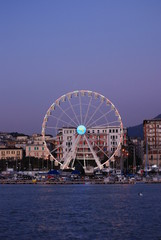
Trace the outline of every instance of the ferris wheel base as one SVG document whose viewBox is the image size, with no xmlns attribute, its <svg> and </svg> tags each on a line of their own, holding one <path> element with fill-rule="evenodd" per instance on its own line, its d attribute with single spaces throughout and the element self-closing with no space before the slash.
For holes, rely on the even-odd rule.
<svg viewBox="0 0 161 240">
<path fill-rule="evenodd" d="M 89 167 L 84 168 L 84 169 L 85 174 L 89 175 L 87 174 L 93 174 L 94 172 L 94 167 L 91 166 Z"/>
</svg>

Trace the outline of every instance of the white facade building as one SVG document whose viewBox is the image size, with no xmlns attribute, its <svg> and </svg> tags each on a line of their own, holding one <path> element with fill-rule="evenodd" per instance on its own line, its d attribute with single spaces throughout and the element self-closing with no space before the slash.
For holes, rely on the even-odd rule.
<svg viewBox="0 0 161 240">
<path fill-rule="evenodd" d="M 90 128 L 87 131 L 86 136 L 98 158 L 102 161 L 106 158 L 106 160 L 114 153 L 118 146 L 120 142 L 121 134 L 121 130 L 119 126 L 114 126 L 110 127 L 102 128 L 98 127 Z M 76 135 L 76 129 L 72 128 L 62 128 L 57 136 L 57 140 L 55 142 L 55 158 L 57 158 L 60 162 L 62 158 L 66 159 L 67 154 L 72 148 L 73 144 L 75 144 Z M 93 154 L 87 142 L 84 138 L 81 138 L 77 146 L 77 149 L 75 159 L 80 160 L 86 159 L 86 161 L 89 160 L 93 160 L 95 159 Z M 115 156 L 119 157 L 120 155 L 121 146 L 120 144 L 119 150 L 116 154 Z M 110 159 L 113 160 L 115 159 Z"/>
<path fill-rule="evenodd" d="M 49 158 L 49 154 L 48 151 L 45 146 L 43 142 L 42 136 L 37 134 L 34 134 L 26 146 L 26 157 L 33 157 L 38 158 L 47 159 Z M 46 140 L 50 142 L 51 136 L 46 136 Z"/>
</svg>

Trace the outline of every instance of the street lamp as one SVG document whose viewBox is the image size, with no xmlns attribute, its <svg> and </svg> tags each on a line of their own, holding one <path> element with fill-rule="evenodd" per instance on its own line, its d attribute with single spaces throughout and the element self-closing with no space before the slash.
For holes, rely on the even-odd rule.
<svg viewBox="0 0 161 240">
<path fill-rule="evenodd" d="M 6 162 L 6 172 L 8 169 L 8 162 Z"/>
<path fill-rule="evenodd" d="M 123 148 L 121 152 L 121 164 L 120 162 L 121 174 L 123 170 L 123 158 L 125 153 L 125 149 Z"/>
<path fill-rule="evenodd" d="M 18 164 L 18 171 L 20 171 L 21 165 L 20 161 Z"/>
</svg>

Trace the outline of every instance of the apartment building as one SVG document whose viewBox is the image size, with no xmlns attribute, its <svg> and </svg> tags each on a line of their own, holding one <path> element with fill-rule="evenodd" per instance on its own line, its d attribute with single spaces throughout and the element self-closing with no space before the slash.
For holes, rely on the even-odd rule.
<svg viewBox="0 0 161 240">
<path fill-rule="evenodd" d="M 42 136 L 38 134 L 33 134 L 31 139 L 28 142 L 26 146 L 26 157 L 33 157 L 38 158 L 47 159 L 49 158 L 49 154 L 48 151 L 45 146 L 43 142 Z M 45 137 L 48 142 L 50 142 L 51 136 L 47 136 Z M 48 146 L 49 148 L 51 147 L 49 146 Z"/>
<path fill-rule="evenodd" d="M 17 148 L 0 148 L 0 160 L 4 159 L 7 160 L 22 160 L 23 156 L 23 149 Z"/>
<path fill-rule="evenodd" d="M 144 134 L 144 165 L 150 165 L 148 166 L 156 165 L 159 167 L 161 167 L 161 119 L 154 119 L 152 120 L 144 120 L 143 124 Z"/>
<path fill-rule="evenodd" d="M 119 126 L 111 126 L 113 127 L 100 128 L 96 127 L 87 129 L 86 138 L 83 136 L 81 136 L 80 141 L 76 144 L 75 142 L 77 134 L 76 129 L 72 128 L 63 128 L 59 130 L 59 135 L 58 133 L 57 138 L 55 141 L 55 149 L 52 150 L 53 155 L 55 155 L 55 158 L 59 161 L 66 158 L 68 151 L 69 153 L 75 143 L 76 145 L 77 145 L 76 155 L 73 157 L 79 161 L 84 161 L 82 160 L 86 159 L 86 161 L 94 161 L 94 156 L 92 152 L 90 146 L 91 146 L 99 158 L 101 162 L 102 162 L 108 159 L 115 151 L 120 141 L 121 134 L 121 130 Z M 118 151 L 116 155 L 120 157 L 120 151 Z M 120 148 L 121 150 L 121 145 Z"/>
</svg>

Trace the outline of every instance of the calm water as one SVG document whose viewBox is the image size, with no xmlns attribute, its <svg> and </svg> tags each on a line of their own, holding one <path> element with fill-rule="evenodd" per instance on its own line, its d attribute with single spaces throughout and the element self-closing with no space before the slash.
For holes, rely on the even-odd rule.
<svg viewBox="0 0 161 240">
<path fill-rule="evenodd" d="M 68 185 L 64 186 L 60 185 L 55 186 L 23 185 L 0 185 L 0 240 L 12 239 L 17 240 L 25 240 L 29 239 L 39 240 L 43 239 L 66 240 L 71 239 L 75 240 L 80 239 L 86 240 L 87 239 L 97 239 L 101 240 L 108 239 L 112 240 L 143 239 L 161 240 L 161 185 L 153 184 L 155 185 L 138 184 L 140 185 Z M 144 193 L 142 197 L 137 194 L 140 192 Z"/>
</svg>

